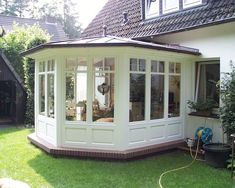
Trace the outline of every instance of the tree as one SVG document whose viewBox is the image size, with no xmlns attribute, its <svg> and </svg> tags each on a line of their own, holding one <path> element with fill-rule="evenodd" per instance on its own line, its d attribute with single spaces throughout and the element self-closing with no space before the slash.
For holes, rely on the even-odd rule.
<svg viewBox="0 0 235 188">
<path fill-rule="evenodd" d="M 14 0 L 11 6 L 11 11 L 16 15 L 19 17 L 23 17 L 23 14 L 27 9 L 29 5 L 28 2 L 29 4 L 29 0 Z"/>
<path fill-rule="evenodd" d="M 0 13 L 5 15 L 14 16 L 22 17 L 24 12 L 26 12 L 29 5 L 29 1 L 34 1 L 32 0 L 3 0 L 3 2 L 1 4 L 1 9 Z"/>
<path fill-rule="evenodd" d="M 57 1 L 53 0 L 44 4 L 38 9 L 38 13 L 39 17 L 40 18 L 45 20 L 49 18 L 51 19 L 52 18 L 56 21 L 62 25 L 65 32 L 70 39 L 79 37 L 81 32 L 81 27 L 78 21 L 78 15 L 76 11 L 74 10 L 75 4 L 70 0 L 65 0 Z"/>
<path fill-rule="evenodd" d="M 0 4 L 1 5 L 0 8 L 0 13 L 6 15 L 16 16 L 16 15 L 12 9 L 13 0 L 2 0 Z"/>
<path fill-rule="evenodd" d="M 6 15 L 22 17 L 27 17 L 48 20 L 48 18 L 52 19 L 56 22 L 60 23 L 62 25 L 65 32 L 70 39 L 79 37 L 81 32 L 81 26 L 78 21 L 78 14 L 76 10 L 75 11 L 76 4 L 71 0 L 51 0 L 43 4 L 37 0 L 2 0 L 2 2 L 0 8 L 0 13 Z"/>
<path fill-rule="evenodd" d="M 64 7 L 63 8 L 64 14 L 63 25 L 65 33 L 67 34 L 69 38 L 78 38 L 80 36 L 81 30 L 81 25 L 77 22 L 78 18 L 78 14 L 77 13 L 74 9 L 75 5 L 71 0 L 63 0 Z"/>
</svg>

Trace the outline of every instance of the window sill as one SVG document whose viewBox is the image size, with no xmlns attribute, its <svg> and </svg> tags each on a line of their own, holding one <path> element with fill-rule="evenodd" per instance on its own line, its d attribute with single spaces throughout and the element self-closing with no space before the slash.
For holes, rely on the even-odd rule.
<svg viewBox="0 0 235 188">
<path fill-rule="evenodd" d="M 192 116 L 201 117 L 208 118 L 219 119 L 220 118 L 219 115 L 213 114 L 208 116 L 206 115 L 200 115 L 196 113 L 198 112 L 192 112 L 187 115 Z"/>
</svg>

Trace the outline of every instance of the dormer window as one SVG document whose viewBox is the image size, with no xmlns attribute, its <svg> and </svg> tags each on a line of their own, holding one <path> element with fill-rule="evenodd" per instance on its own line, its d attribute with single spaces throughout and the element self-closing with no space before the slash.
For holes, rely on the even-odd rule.
<svg viewBox="0 0 235 188">
<path fill-rule="evenodd" d="M 201 5 L 201 4 L 206 2 L 206 0 L 142 0 L 143 2 L 143 4 L 141 5 L 145 6 L 144 11 L 144 18 L 147 19 L 156 17 L 162 15 L 171 13 L 188 8 L 191 8 L 195 6 Z"/>
<path fill-rule="evenodd" d="M 163 14 L 173 12 L 179 10 L 179 0 L 163 0 Z"/>
<path fill-rule="evenodd" d="M 202 0 L 183 0 L 183 8 L 187 8 L 198 5 L 202 4 Z"/>
<path fill-rule="evenodd" d="M 145 10 L 146 14 L 146 18 L 150 18 L 155 17 L 159 15 L 159 0 L 146 0 L 145 3 L 146 3 L 145 5 L 146 9 Z"/>
</svg>

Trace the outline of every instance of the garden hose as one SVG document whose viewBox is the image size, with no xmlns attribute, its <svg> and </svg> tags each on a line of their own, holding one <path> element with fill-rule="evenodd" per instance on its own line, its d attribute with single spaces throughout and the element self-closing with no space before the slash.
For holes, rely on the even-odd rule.
<svg viewBox="0 0 235 188">
<path fill-rule="evenodd" d="M 184 169 L 189 167 L 197 160 L 197 156 L 199 149 L 200 138 L 199 137 L 197 144 L 196 153 L 194 157 L 191 150 L 191 146 L 190 149 L 190 153 L 193 159 L 193 161 L 189 164 L 185 166 L 178 168 L 170 170 L 167 171 L 161 174 L 158 182 L 160 187 L 160 188 L 164 188 L 163 187 L 161 183 L 163 176 L 169 173 Z"/>
</svg>

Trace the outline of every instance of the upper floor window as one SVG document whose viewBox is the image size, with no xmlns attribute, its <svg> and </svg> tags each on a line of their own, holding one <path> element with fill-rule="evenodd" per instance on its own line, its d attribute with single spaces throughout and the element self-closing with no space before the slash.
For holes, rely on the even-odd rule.
<svg viewBox="0 0 235 188">
<path fill-rule="evenodd" d="M 156 17 L 160 15 L 170 13 L 187 8 L 188 8 L 199 5 L 203 3 L 203 0 L 144 0 L 145 12 L 145 17 L 146 19 Z"/>
<path fill-rule="evenodd" d="M 173 12 L 179 10 L 179 0 L 163 0 L 163 13 L 168 13 Z"/>
<path fill-rule="evenodd" d="M 193 7 L 191 6 L 193 6 L 202 4 L 202 0 L 183 0 L 183 8 Z"/>
<path fill-rule="evenodd" d="M 159 7 L 160 9 L 159 4 L 159 0 L 147 0 L 145 3 L 146 10 L 145 8 L 146 16 L 146 18 L 149 18 L 154 17 L 159 15 Z"/>
</svg>

